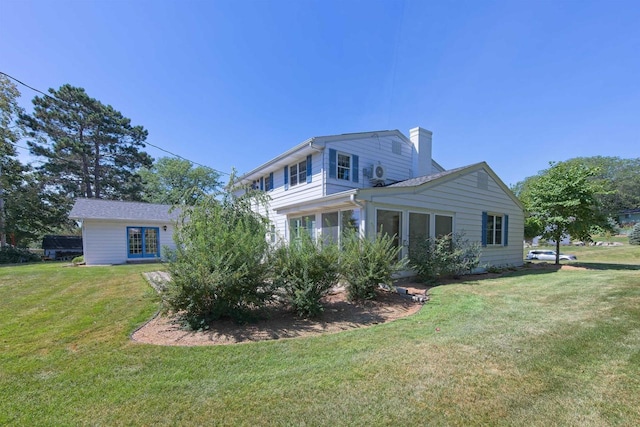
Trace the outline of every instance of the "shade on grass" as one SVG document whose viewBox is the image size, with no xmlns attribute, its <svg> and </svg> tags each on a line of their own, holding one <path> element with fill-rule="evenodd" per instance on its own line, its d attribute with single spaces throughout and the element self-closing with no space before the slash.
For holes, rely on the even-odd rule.
<svg viewBox="0 0 640 427">
<path fill-rule="evenodd" d="M 567 424 L 580 425 L 633 424 L 640 416 L 640 270 L 634 268 L 640 261 L 622 250 L 624 270 L 592 256 L 582 256 L 579 260 L 599 262 L 599 270 L 523 270 L 500 278 L 438 287 L 431 290 L 431 301 L 415 316 L 370 328 L 308 338 L 227 346 L 193 347 L 162 347 L 130 342 L 129 333 L 156 312 L 159 301 L 139 273 L 155 269 L 158 265 L 79 268 L 50 264 L 0 268 L 0 425 L 181 425 L 207 424 L 228 425 L 401 425 L 446 424 L 529 425 Z"/>
</svg>

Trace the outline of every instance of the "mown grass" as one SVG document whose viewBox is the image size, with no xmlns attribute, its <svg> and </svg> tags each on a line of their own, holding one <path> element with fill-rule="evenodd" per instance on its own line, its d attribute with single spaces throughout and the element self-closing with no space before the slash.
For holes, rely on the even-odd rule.
<svg viewBox="0 0 640 427">
<path fill-rule="evenodd" d="M 598 268 L 585 270 L 523 269 L 500 278 L 466 282 L 432 288 L 430 302 L 415 316 L 370 328 L 308 338 L 227 346 L 195 347 L 161 347 L 131 342 L 128 334 L 157 310 L 158 299 L 142 279 L 141 271 L 157 269 L 158 265 L 78 268 L 52 264 L 0 268 L 0 425 L 517 425 L 634 425 L 640 418 L 640 247 L 626 247 L 614 258 L 609 248 L 579 255 L 580 263 Z"/>
</svg>

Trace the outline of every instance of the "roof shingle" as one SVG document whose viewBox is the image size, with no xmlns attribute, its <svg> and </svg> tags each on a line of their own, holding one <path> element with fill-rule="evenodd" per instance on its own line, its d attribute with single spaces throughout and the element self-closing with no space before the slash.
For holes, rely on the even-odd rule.
<svg viewBox="0 0 640 427">
<path fill-rule="evenodd" d="M 80 220 L 87 219 L 120 220 L 166 222 L 176 220 L 180 214 L 179 209 L 175 209 L 170 212 L 172 206 L 139 202 L 109 201 L 109 200 L 81 198 L 77 199 L 69 215 L 69 219 L 78 219 Z"/>
</svg>

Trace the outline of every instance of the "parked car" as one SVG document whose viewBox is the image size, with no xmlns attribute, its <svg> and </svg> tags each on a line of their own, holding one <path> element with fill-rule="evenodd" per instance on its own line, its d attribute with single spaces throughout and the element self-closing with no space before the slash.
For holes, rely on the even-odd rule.
<svg viewBox="0 0 640 427">
<path fill-rule="evenodd" d="M 526 259 L 531 260 L 536 260 L 555 261 L 556 257 L 556 251 L 550 250 L 532 250 L 527 253 Z M 570 254 L 562 254 L 558 255 L 560 260 L 566 260 L 568 261 L 577 260 L 577 256 Z"/>
</svg>

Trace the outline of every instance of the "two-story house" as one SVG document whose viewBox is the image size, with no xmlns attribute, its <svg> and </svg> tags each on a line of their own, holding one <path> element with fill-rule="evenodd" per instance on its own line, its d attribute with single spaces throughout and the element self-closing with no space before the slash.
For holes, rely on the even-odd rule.
<svg viewBox="0 0 640 427">
<path fill-rule="evenodd" d="M 266 191 L 271 199 L 265 213 L 273 225 L 268 237 L 274 243 L 280 240 L 291 241 L 302 233 L 339 242 L 344 230 L 353 229 L 370 238 L 381 231 L 395 237 L 395 244 L 402 247 L 402 255 L 407 255 L 412 241 L 429 236 L 439 236 L 454 232 L 463 232 L 468 239 L 482 243 L 481 265 L 522 265 L 523 206 L 486 163 L 482 162 L 467 166 L 446 170 L 432 159 L 432 132 L 421 128 L 413 128 L 408 138 L 398 130 L 355 133 L 311 138 L 240 177 L 239 182 Z M 177 212 L 169 206 L 78 198 L 69 217 L 82 222 L 84 255 L 87 264 L 112 264 L 159 258 L 161 246 L 173 246 L 172 235 Z"/>
<path fill-rule="evenodd" d="M 524 220 L 523 205 L 485 162 L 446 170 L 432 159 L 432 132 L 418 127 L 410 130 L 409 139 L 398 130 L 369 132 L 315 137 L 309 139 L 238 178 L 239 183 L 263 190 L 269 194 L 270 202 L 266 214 L 273 225 L 270 238 L 273 242 L 283 239 L 289 242 L 304 232 L 321 239 L 339 240 L 343 230 L 353 228 L 369 238 L 381 231 L 395 237 L 396 245 L 402 246 L 402 254 L 407 256 L 411 240 L 457 232 L 464 233 L 466 238 L 482 243 L 481 265 L 521 265 L 523 261 L 522 248 Z"/>
</svg>

